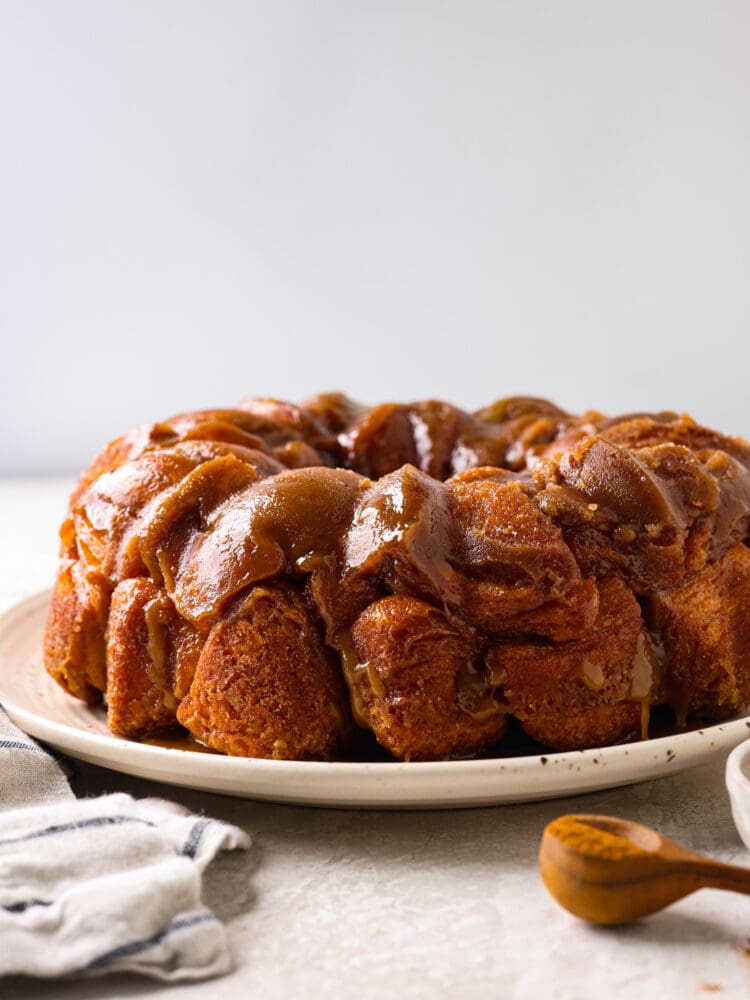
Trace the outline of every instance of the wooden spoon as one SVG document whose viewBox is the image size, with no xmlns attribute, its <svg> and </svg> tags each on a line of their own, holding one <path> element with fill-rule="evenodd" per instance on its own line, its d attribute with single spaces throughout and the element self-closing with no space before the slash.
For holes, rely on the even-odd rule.
<svg viewBox="0 0 750 1000">
<path fill-rule="evenodd" d="M 684 849 L 653 829 L 634 822 L 614 817 L 580 814 L 560 817 L 546 827 L 540 844 L 539 867 L 545 886 L 558 903 L 575 915 L 594 923 L 606 925 L 622 924 L 650 914 L 701 888 L 717 888 L 750 894 L 750 870 L 708 859 Z"/>
</svg>

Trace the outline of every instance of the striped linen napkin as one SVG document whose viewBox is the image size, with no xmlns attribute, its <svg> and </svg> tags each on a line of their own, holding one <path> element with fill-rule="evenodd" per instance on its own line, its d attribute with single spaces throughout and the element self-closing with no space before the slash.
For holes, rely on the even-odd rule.
<svg viewBox="0 0 750 1000">
<path fill-rule="evenodd" d="M 76 800 L 60 767 L 47 752 L 14 726 L 0 707 L 0 975 L 22 974 L 43 978 L 88 976 L 112 971 L 140 973 L 161 980 L 178 982 L 206 978 L 230 971 L 231 961 L 224 925 L 201 903 L 201 872 L 221 849 L 248 848 L 250 838 L 240 829 L 208 818 L 191 815 L 179 805 L 158 799 L 136 799 L 122 793 Z"/>
</svg>

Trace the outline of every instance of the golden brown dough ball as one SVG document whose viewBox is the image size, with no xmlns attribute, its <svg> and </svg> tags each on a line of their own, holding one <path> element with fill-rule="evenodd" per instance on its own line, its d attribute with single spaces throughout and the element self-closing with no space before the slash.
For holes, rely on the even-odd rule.
<svg viewBox="0 0 750 1000">
<path fill-rule="evenodd" d="M 379 743 L 399 759 L 428 760 L 474 753 L 500 740 L 505 731 L 505 719 L 489 692 L 481 660 L 481 645 L 472 632 L 453 626 L 441 611 L 411 596 L 393 595 L 373 603 L 359 617 L 351 630 L 350 645 L 344 648 L 344 667 L 356 721 L 372 730 Z"/>
<path fill-rule="evenodd" d="M 488 653 L 487 662 L 491 683 L 496 686 L 508 711 L 517 717 L 528 735 L 545 744 L 562 750 L 610 744 L 640 728 L 642 705 L 647 705 L 657 682 L 657 666 L 643 625 L 639 606 L 630 590 L 615 577 L 601 580 L 599 610 L 594 626 L 582 637 L 569 643 L 513 642 L 495 644 Z"/>
<path fill-rule="evenodd" d="M 678 716 L 693 713 L 705 719 L 716 720 L 730 716 L 750 701 L 750 617 L 746 611 L 750 606 L 750 549 L 738 541 L 727 552 L 720 561 L 709 565 L 679 587 L 653 595 L 649 602 L 650 626 L 659 632 L 664 648 L 667 673 L 665 680 L 667 699 L 677 711 Z"/>
<path fill-rule="evenodd" d="M 170 604 L 165 596 L 149 578 L 138 577 L 120 583 L 113 593 L 107 635 L 107 691 L 108 725 L 114 734 L 130 738 L 138 738 L 175 723 L 177 702 L 173 692 L 173 679 L 168 648 L 171 644 L 168 633 Z"/>
<path fill-rule="evenodd" d="M 234 612 L 227 615 L 208 633 L 189 692 L 178 709 L 178 720 L 205 744 L 230 755 L 285 759 L 328 759 L 348 744 L 351 733 L 351 718 L 345 686 L 335 656 L 323 646 L 315 625 L 300 596 L 288 585 L 255 586 Z"/>
<path fill-rule="evenodd" d="M 561 531 L 535 505 L 524 482 L 506 482 L 499 469 L 495 474 L 479 478 L 463 475 L 446 483 L 456 526 L 460 534 L 457 559 L 463 571 L 458 583 L 462 595 L 456 613 L 470 624 L 492 635 L 537 634 L 562 642 L 575 638 L 591 626 L 596 616 L 598 596 L 594 578 L 584 580 Z"/>
<path fill-rule="evenodd" d="M 88 574 L 85 564 L 75 559 L 63 558 L 60 563 L 52 596 L 48 610 L 44 643 L 44 657 L 46 670 L 69 693 L 91 704 L 98 702 L 106 685 L 105 648 L 104 636 L 109 608 L 109 596 L 106 590 Z"/>
</svg>

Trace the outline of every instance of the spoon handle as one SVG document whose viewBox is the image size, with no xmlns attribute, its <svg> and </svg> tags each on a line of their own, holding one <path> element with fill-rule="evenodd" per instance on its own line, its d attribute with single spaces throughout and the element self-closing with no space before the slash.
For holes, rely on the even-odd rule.
<svg viewBox="0 0 750 1000">
<path fill-rule="evenodd" d="M 703 887 L 727 890 L 750 895 L 750 869 L 740 867 L 708 859 L 701 859 L 691 862 L 691 870 L 699 878 Z"/>
</svg>

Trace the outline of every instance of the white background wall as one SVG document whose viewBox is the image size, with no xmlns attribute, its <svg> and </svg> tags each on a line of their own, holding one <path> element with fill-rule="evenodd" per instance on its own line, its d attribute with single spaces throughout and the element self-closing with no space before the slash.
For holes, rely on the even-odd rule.
<svg viewBox="0 0 750 1000">
<path fill-rule="evenodd" d="M 571 409 L 679 408 L 726 430 L 750 435 L 747 387 L 750 364 L 750 3 L 721 0 L 438 2 L 78 0 L 0 0 L 0 473 L 76 470 L 113 435 L 138 422 L 254 394 L 296 398 L 326 388 L 342 388 L 368 401 L 438 395 L 472 407 L 513 392 L 549 395 Z"/>
</svg>

